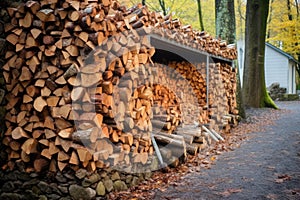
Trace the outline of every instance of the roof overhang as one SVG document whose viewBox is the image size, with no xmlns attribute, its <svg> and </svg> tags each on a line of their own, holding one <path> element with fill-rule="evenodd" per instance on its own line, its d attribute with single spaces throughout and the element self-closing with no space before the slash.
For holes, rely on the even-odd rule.
<svg viewBox="0 0 300 200">
<path fill-rule="evenodd" d="M 226 62 L 232 65 L 233 61 L 229 59 L 214 55 L 204 51 L 182 44 L 170 39 L 153 34 L 150 34 L 149 37 L 150 42 L 152 46 L 154 46 L 156 50 L 169 51 L 169 53 L 174 54 L 183 58 L 188 61 L 195 62 L 200 62 L 205 61 L 206 63 L 207 58 L 211 58 L 213 61 L 217 61 L 215 60 Z"/>
<path fill-rule="evenodd" d="M 293 56 L 287 53 L 275 46 L 267 42 L 264 44 L 269 47 L 281 54 L 288 58 L 288 60 L 291 60 L 297 64 L 300 65 L 300 62 L 296 60 Z"/>
</svg>

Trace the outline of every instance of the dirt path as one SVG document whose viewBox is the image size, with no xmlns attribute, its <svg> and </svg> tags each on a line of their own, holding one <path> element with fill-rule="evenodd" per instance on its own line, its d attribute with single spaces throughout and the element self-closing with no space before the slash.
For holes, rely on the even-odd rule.
<svg viewBox="0 0 300 200">
<path fill-rule="evenodd" d="M 209 169 L 204 169 L 199 172 L 193 172 L 181 178 L 179 182 L 173 186 L 168 187 L 167 191 L 156 191 L 154 199 L 219 199 L 300 199 L 300 102 L 287 102 L 283 103 L 278 103 L 279 107 L 291 111 L 283 113 L 280 117 L 273 125 L 266 125 L 265 130 L 259 132 L 249 133 L 250 139 L 243 142 L 241 147 L 230 152 L 226 152 L 219 156 L 215 164 Z"/>
</svg>

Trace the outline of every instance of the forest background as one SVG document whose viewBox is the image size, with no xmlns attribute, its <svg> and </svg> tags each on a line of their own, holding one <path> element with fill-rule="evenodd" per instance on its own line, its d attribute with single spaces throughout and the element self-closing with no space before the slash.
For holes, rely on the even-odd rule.
<svg viewBox="0 0 300 200">
<path fill-rule="evenodd" d="M 300 8 L 299 4 L 300 0 L 270 0 L 269 17 L 268 15 L 267 28 L 266 41 L 292 55 L 296 59 L 300 62 L 300 21 L 299 12 Z M 121 0 L 120 2 L 128 7 L 130 7 L 138 3 L 142 3 L 148 6 L 149 10 L 160 12 L 164 14 L 171 14 L 173 18 L 179 18 L 183 24 L 190 24 L 194 29 L 199 30 L 203 29 L 211 35 L 216 37 L 216 27 L 215 12 L 216 8 L 215 3 L 216 0 Z M 228 3 L 234 3 L 236 30 L 236 40 L 243 40 L 245 36 L 246 5 L 246 0 L 228 0 Z M 300 71 L 298 67 L 297 89 L 300 90 L 300 82 L 299 77 Z M 199 13 L 201 13 L 201 17 L 199 17 Z"/>
</svg>

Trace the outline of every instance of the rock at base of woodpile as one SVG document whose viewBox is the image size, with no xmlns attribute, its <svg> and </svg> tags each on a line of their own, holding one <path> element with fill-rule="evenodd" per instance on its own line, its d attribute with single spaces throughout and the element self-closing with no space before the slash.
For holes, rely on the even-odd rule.
<svg viewBox="0 0 300 200">
<path fill-rule="evenodd" d="M 272 83 L 267 89 L 271 98 L 274 100 L 278 100 L 283 97 L 284 94 L 286 94 L 287 90 L 286 88 L 280 87 L 280 83 L 276 82 L 277 83 Z"/>
<path fill-rule="evenodd" d="M 96 173 L 91 173 L 81 168 L 76 174 L 72 171 L 63 173 L 59 172 L 55 174 L 50 173 L 46 174 L 30 173 L 21 172 L 20 170 L 10 171 L 0 171 L 0 199 L 64 199 L 85 200 L 91 200 L 97 198 L 105 198 L 110 192 L 127 190 L 130 187 L 138 185 L 141 182 L 150 178 L 152 174 L 151 172 L 135 174 L 127 174 L 109 169 Z"/>
<path fill-rule="evenodd" d="M 96 195 L 96 191 L 90 188 L 86 188 L 76 185 L 71 185 L 69 188 L 69 192 L 71 197 L 75 200 L 89 200 L 93 199 Z"/>
</svg>

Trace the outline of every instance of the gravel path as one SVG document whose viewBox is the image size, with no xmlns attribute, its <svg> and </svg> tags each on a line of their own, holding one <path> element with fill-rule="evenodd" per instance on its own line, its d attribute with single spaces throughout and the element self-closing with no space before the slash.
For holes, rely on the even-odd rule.
<svg viewBox="0 0 300 200">
<path fill-rule="evenodd" d="M 226 152 L 218 156 L 216 163 L 209 169 L 204 169 L 199 172 L 193 172 L 186 175 L 175 185 L 171 186 L 165 191 L 156 191 L 155 199 L 246 199 L 300 199 L 300 102 L 277 102 L 278 106 L 282 109 L 282 113 L 273 125 L 266 125 L 262 131 L 249 134 L 250 139 L 244 141 L 240 147 L 230 152 Z M 269 113 L 269 110 L 260 109 L 247 111 L 253 114 Z"/>
</svg>

